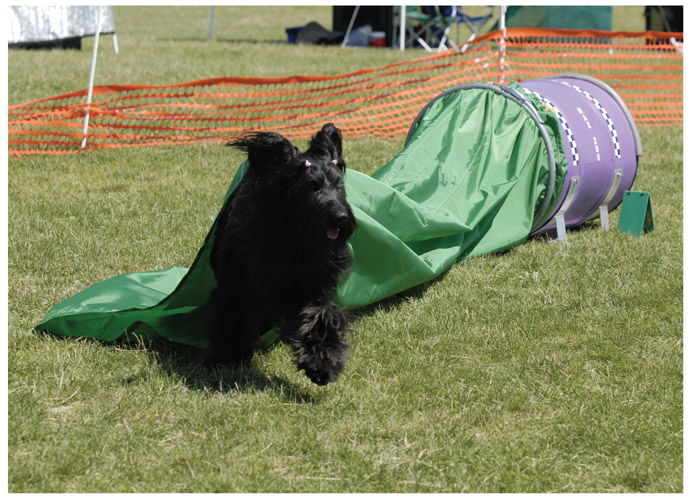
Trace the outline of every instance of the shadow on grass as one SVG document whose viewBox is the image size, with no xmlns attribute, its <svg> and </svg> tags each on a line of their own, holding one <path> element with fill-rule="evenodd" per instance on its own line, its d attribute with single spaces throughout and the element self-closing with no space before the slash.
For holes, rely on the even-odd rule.
<svg viewBox="0 0 690 499">
<path fill-rule="evenodd" d="M 210 366 L 205 362 L 203 349 L 168 341 L 164 339 L 153 339 L 114 345 L 112 347 L 145 351 L 151 360 L 157 364 L 165 373 L 182 381 L 189 389 L 210 392 L 231 393 L 266 391 L 274 391 L 291 402 L 298 403 L 317 403 L 318 401 L 309 390 L 295 384 L 286 378 L 279 376 L 268 375 L 259 369 L 252 363 L 248 363 L 237 366 L 227 367 Z M 134 381 L 125 379 L 125 383 Z"/>
<path fill-rule="evenodd" d="M 235 367 L 222 367 L 210 366 L 205 362 L 203 349 L 170 341 L 160 338 L 145 340 L 131 336 L 126 339 L 113 342 L 106 342 L 92 338 L 78 338 L 56 334 L 46 331 L 34 331 L 35 335 L 56 341 L 71 342 L 77 341 L 92 342 L 107 349 L 146 353 L 152 364 L 156 365 L 171 378 L 179 379 L 191 390 L 232 394 L 243 392 L 274 391 L 282 398 L 292 403 L 309 404 L 319 403 L 319 399 L 307 388 L 298 385 L 283 377 L 265 374 L 252 363 L 243 364 Z M 122 378 L 122 384 L 127 385 L 138 383 L 144 373 Z"/>
</svg>

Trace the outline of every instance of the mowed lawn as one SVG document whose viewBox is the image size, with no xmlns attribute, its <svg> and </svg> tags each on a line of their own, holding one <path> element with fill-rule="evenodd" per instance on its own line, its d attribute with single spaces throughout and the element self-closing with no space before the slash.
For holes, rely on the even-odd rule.
<svg viewBox="0 0 690 499">
<path fill-rule="evenodd" d="M 337 383 L 319 388 L 294 369 L 284 344 L 257 354 L 250 368 L 217 370 L 204 367 L 200 350 L 160 341 L 123 345 L 38 334 L 31 330 L 52 305 L 97 282 L 117 274 L 190 265 L 216 215 L 242 154 L 219 145 L 125 149 L 55 157 L 39 156 L 8 160 L 8 480 L 10 492 L 677 492 L 683 491 L 683 291 L 682 234 L 683 132 L 674 128 L 641 128 L 644 151 L 634 188 L 651 194 L 656 229 L 639 238 L 616 232 L 620 209 L 611 214 L 611 231 L 602 234 L 596 221 L 568 234 L 568 244 L 550 244 L 537 238 L 504 253 L 462 260 L 437 280 L 356 312 L 350 364 Z M 114 7 L 121 53 L 114 55 L 108 35 L 102 38 L 96 84 L 170 84 L 218 76 L 284 76 L 292 74 L 340 74 L 422 56 L 425 52 L 283 45 L 284 28 L 315 20 L 330 28 L 330 7 L 216 8 L 215 41 L 207 42 L 209 8 L 160 8 Z M 82 51 L 9 51 L 9 104 L 75 91 L 88 83 L 92 39 L 86 39 Z M 370 174 L 403 148 L 403 137 L 392 142 L 355 138 L 344 143 L 348 166 Z M 639 18 L 642 8 L 615 8 L 613 24 Z"/>
</svg>

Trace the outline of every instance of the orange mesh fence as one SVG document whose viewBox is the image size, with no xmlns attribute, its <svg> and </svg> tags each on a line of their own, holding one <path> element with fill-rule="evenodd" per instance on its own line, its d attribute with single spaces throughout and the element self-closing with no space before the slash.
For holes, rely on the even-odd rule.
<svg viewBox="0 0 690 499">
<path fill-rule="evenodd" d="M 9 155 L 72 153 L 81 149 L 85 114 L 90 113 L 85 150 L 143 145 L 185 144 L 211 140 L 227 140 L 249 130 L 279 131 L 292 139 L 306 139 L 325 122 L 332 121 L 349 137 L 363 136 L 393 139 L 405 134 L 416 115 L 427 102 L 446 89 L 468 83 L 532 80 L 569 72 L 591 75 L 604 81 L 617 91 L 631 111 L 638 126 L 683 126 L 683 82 L 682 33 L 647 33 L 529 29 L 509 29 L 504 40 L 501 31 L 487 34 L 466 45 L 464 51 L 457 49 L 415 60 L 338 76 L 298 76 L 278 79 L 218 78 L 167 86 L 118 85 L 94 87 L 92 104 L 87 105 L 87 89 L 8 107 Z"/>
</svg>

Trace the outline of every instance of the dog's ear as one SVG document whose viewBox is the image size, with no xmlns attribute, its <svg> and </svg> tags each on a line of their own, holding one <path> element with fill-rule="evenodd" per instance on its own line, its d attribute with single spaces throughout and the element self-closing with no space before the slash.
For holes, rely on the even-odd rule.
<svg viewBox="0 0 690 499">
<path fill-rule="evenodd" d="M 227 144 L 228 146 L 235 147 L 247 153 L 249 162 L 249 166 L 252 171 L 258 175 L 262 175 L 272 171 L 280 170 L 284 166 L 296 157 L 299 153 L 299 149 L 292 145 L 290 141 L 280 134 L 269 132 L 255 132 L 243 136 Z"/>
<path fill-rule="evenodd" d="M 321 131 L 319 133 L 325 135 L 335 148 L 339 156 L 343 155 L 342 154 L 342 136 L 340 130 L 332 123 L 328 123 L 323 126 Z"/>
<path fill-rule="evenodd" d="M 342 138 L 340 130 L 332 123 L 328 123 L 322 127 L 322 129 L 313 136 L 309 144 L 309 148 L 312 150 L 317 150 L 331 155 L 331 158 L 338 161 L 338 165 L 342 163 Z"/>
</svg>

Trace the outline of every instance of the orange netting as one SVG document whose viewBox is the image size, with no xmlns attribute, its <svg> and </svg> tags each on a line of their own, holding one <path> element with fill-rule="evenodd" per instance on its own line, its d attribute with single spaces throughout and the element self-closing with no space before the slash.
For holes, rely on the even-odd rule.
<svg viewBox="0 0 690 499">
<path fill-rule="evenodd" d="M 183 144 L 211 140 L 226 140 L 248 130 L 278 131 L 293 139 L 306 139 L 326 121 L 332 121 L 349 137 L 364 136 L 392 139 L 405 134 L 416 115 L 427 102 L 446 89 L 467 83 L 532 80 L 569 72 L 591 75 L 604 81 L 614 88 L 628 106 L 638 126 L 681 126 L 683 118 L 683 57 L 674 40 L 682 42 L 682 33 L 581 31 L 533 29 L 509 29 L 505 41 L 500 31 L 485 35 L 468 44 L 464 52 L 457 49 L 415 60 L 339 76 L 297 76 L 277 79 L 255 78 L 219 78 L 166 86 L 115 85 L 94 87 L 92 104 L 87 105 L 87 90 L 21 104 L 9 106 L 9 155 L 71 153 L 81 149 L 85 114 L 90 117 L 86 143 L 86 150 L 143 145 Z"/>
</svg>

